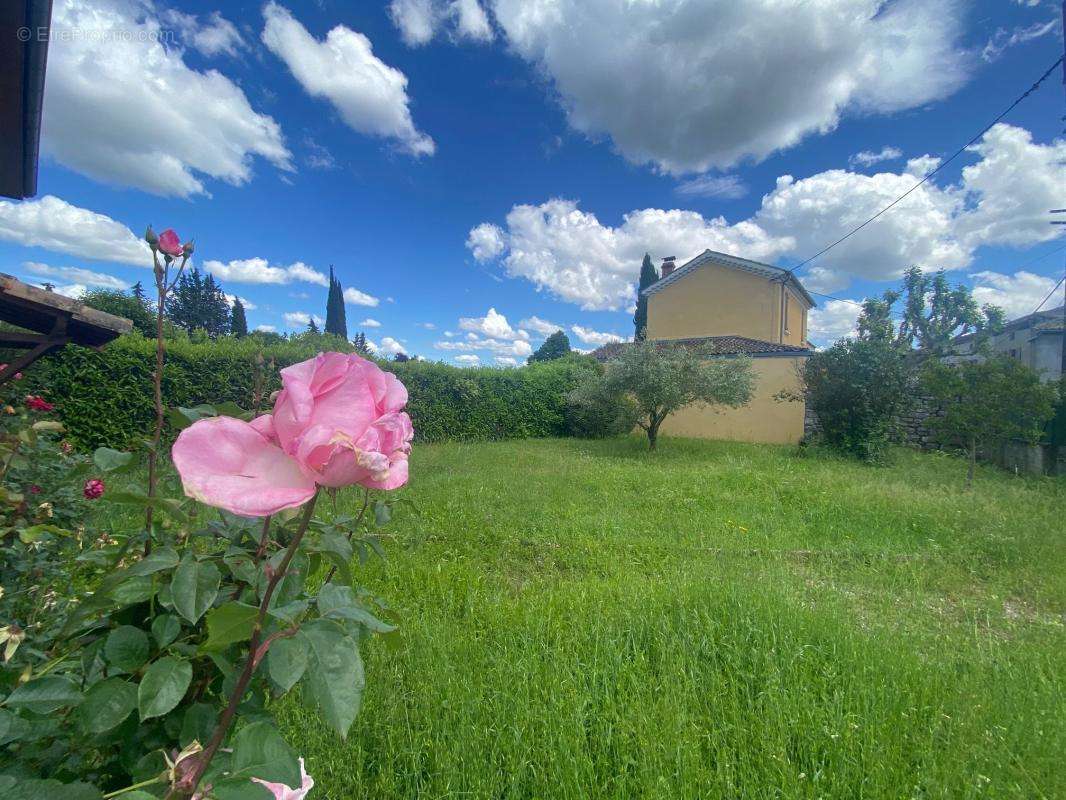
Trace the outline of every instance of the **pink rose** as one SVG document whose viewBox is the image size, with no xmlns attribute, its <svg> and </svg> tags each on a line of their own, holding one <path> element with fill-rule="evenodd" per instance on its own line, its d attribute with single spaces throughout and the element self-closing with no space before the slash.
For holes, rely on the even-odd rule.
<svg viewBox="0 0 1066 800">
<path fill-rule="evenodd" d="M 168 229 L 158 236 L 158 249 L 165 254 L 176 258 L 181 256 L 183 252 L 183 248 L 178 235 L 173 229 Z"/>
<path fill-rule="evenodd" d="M 83 488 L 83 496 L 88 500 L 93 500 L 97 499 L 103 495 L 105 490 L 105 484 L 101 479 L 93 478 L 86 481 Z"/>
<path fill-rule="evenodd" d="M 407 401 L 407 390 L 396 377 L 355 354 L 327 353 L 281 370 L 283 388 L 276 400 L 273 415 L 263 415 L 249 423 L 223 416 L 200 421 L 181 432 L 171 453 L 187 494 L 205 503 L 246 516 L 263 516 L 303 504 L 315 493 L 316 486 L 339 487 L 356 484 L 375 489 L 394 489 L 406 484 L 413 429 L 409 416 L 402 411 Z"/>
<path fill-rule="evenodd" d="M 314 786 L 314 780 L 305 770 L 304 760 L 301 756 L 299 760 L 301 775 L 301 786 L 297 788 L 291 788 L 285 784 L 269 782 L 254 777 L 250 780 L 266 788 L 276 800 L 303 800 Z"/>
</svg>

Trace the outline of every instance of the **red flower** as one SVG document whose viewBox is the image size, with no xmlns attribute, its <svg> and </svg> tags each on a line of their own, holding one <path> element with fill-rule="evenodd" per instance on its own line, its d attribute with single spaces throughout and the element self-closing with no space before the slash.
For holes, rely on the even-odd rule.
<svg viewBox="0 0 1066 800">
<path fill-rule="evenodd" d="M 29 487 L 29 492 L 32 494 L 40 494 L 42 490 L 39 485 L 34 484 Z"/>
<path fill-rule="evenodd" d="M 39 396 L 33 395 L 28 395 L 25 399 L 26 406 L 32 410 L 36 411 L 49 412 L 54 410 L 54 405 L 46 401 Z"/>
<path fill-rule="evenodd" d="M 105 484 L 101 479 L 93 478 L 86 481 L 83 490 L 84 497 L 88 500 L 93 500 L 97 499 L 103 495 L 105 490 Z"/>
<path fill-rule="evenodd" d="M 183 248 L 178 235 L 173 229 L 167 229 L 158 237 L 158 247 L 161 252 L 172 257 L 177 258 L 183 254 Z"/>
</svg>

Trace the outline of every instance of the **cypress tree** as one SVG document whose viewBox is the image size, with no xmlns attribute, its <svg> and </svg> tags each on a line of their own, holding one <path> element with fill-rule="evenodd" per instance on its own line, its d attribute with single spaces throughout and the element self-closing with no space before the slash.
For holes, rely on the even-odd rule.
<svg viewBox="0 0 1066 800">
<path fill-rule="evenodd" d="M 307 326 L 307 333 L 318 335 L 320 331 L 313 316 Z"/>
<path fill-rule="evenodd" d="M 343 290 L 340 281 L 335 276 L 333 266 L 330 265 L 329 290 L 327 298 L 325 332 L 347 339 L 346 314 L 344 304 Z"/>
<path fill-rule="evenodd" d="M 640 272 L 639 280 L 637 306 L 634 316 L 635 333 L 634 337 L 637 342 L 646 339 L 647 317 L 647 298 L 642 295 L 644 289 L 656 282 L 659 278 L 649 254 L 645 253 Z"/>
<path fill-rule="evenodd" d="M 239 297 L 235 297 L 231 312 L 230 332 L 237 338 L 241 338 L 248 335 L 248 329 L 245 309 Z"/>
<path fill-rule="evenodd" d="M 137 281 L 131 289 L 131 295 L 143 305 L 147 306 L 147 298 L 141 281 Z"/>
</svg>

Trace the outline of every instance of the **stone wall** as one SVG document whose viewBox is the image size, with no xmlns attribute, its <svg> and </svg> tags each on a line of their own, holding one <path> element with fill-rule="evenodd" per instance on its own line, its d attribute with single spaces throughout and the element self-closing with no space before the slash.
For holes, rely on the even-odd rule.
<svg viewBox="0 0 1066 800">
<path fill-rule="evenodd" d="M 902 415 L 892 420 L 895 431 L 894 439 L 901 444 L 925 450 L 942 449 L 928 422 L 940 412 L 932 398 L 919 396 L 913 400 L 911 408 Z M 816 414 L 810 407 L 805 406 L 804 436 L 809 438 L 820 432 L 821 427 Z"/>
</svg>

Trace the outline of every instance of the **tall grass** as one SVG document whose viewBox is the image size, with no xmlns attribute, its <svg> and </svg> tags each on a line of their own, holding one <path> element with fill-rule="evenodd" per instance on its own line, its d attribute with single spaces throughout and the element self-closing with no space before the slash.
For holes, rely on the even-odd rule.
<svg viewBox="0 0 1066 800">
<path fill-rule="evenodd" d="M 419 446 L 413 457 L 413 481 L 406 493 L 423 511 L 396 519 L 387 563 L 368 565 L 360 579 L 402 613 L 403 640 L 393 651 L 372 640 L 365 648 L 369 684 L 362 713 L 347 743 L 339 743 L 313 713 L 287 702 L 279 712 L 317 780 L 316 795 L 331 798 L 1045 798 L 1066 797 L 1066 632 L 1066 531 L 1064 482 L 980 471 L 974 493 L 962 490 L 965 466 L 948 457 L 900 453 L 892 467 L 872 467 L 770 447 L 670 440 L 653 456 L 636 439 L 611 442 L 546 441 Z"/>
</svg>

